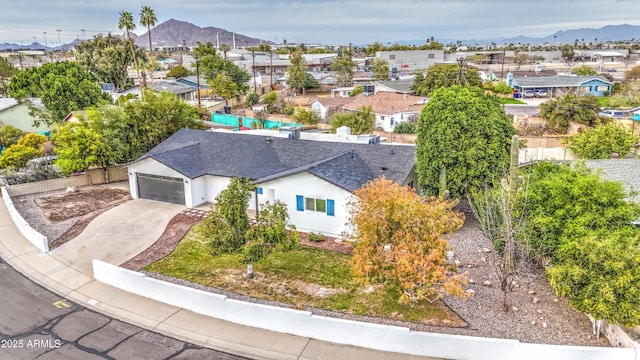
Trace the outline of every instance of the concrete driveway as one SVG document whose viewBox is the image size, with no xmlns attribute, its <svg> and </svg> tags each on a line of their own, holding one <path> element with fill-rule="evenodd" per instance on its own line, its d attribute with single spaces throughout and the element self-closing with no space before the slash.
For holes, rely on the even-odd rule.
<svg viewBox="0 0 640 360">
<path fill-rule="evenodd" d="M 96 258 L 115 265 L 120 265 L 150 246 L 161 236 L 169 221 L 177 214 L 185 208 L 184 206 L 148 200 L 138 199 L 128 201 L 101 214 L 93 220 L 79 236 L 53 250 L 49 254 L 63 263 L 83 273 L 88 276 L 93 277 L 91 261 Z"/>
</svg>

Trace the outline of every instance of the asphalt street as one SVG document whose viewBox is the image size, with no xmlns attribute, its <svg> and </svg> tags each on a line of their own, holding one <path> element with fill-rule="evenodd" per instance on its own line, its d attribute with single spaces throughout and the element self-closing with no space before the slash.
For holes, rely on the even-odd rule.
<svg viewBox="0 0 640 360">
<path fill-rule="evenodd" d="M 64 359 L 90 360 L 95 359 L 201 359 L 238 360 L 243 358 L 201 347 L 148 331 L 121 321 L 104 316 L 62 298 L 26 278 L 0 259 L 0 360 L 33 359 L 45 360 Z"/>
</svg>

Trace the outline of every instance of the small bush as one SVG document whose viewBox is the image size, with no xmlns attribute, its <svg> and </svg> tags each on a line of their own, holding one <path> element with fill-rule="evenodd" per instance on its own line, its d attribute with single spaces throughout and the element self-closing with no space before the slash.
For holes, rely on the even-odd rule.
<svg viewBox="0 0 640 360">
<path fill-rule="evenodd" d="M 319 233 L 310 232 L 309 234 L 308 232 L 308 240 L 314 242 L 321 242 L 325 241 L 325 236 Z"/>
<path fill-rule="evenodd" d="M 402 122 L 395 127 L 394 132 L 396 133 L 411 134 L 415 134 L 416 128 L 416 124 L 411 122 Z"/>
<path fill-rule="evenodd" d="M 260 96 L 256 93 L 251 93 L 247 95 L 245 101 L 245 105 L 246 107 L 250 107 L 258 103 L 260 99 Z"/>
</svg>

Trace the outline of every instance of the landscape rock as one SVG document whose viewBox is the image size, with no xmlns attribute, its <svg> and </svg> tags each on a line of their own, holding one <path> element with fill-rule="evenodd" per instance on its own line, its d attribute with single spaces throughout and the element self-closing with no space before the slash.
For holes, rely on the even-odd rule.
<svg viewBox="0 0 640 360">
<path fill-rule="evenodd" d="M 514 311 L 518 311 L 519 309 L 518 308 L 514 306 L 513 308 L 512 306 L 512 310 Z"/>
<path fill-rule="evenodd" d="M 492 284 L 491 281 L 487 280 L 485 280 L 482 285 L 487 287 L 491 287 Z"/>
<path fill-rule="evenodd" d="M 548 324 L 544 322 L 542 324 L 543 329 L 544 328 L 548 328 Z"/>
<path fill-rule="evenodd" d="M 486 253 L 490 253 L 491 251 L 491 249 L 484 247 L 483 249 L 482 247 L 482 252 Z"/>
<path fill-rule="evenodd" d="M 534 304 L 539 302 L 539 300 L 536 296 L 535 298 L 534 296 L 533 301 Z"/>
<path fill-rule="evenodd" d="M 73 193 L 78 192 L 78 191 L 77 187 L 73 186 L 69 187 L 67 187 L 65 192 L 68 193 Z"/>
<path fill-rule="evenodd" d="M 473 296 L 475 293 L 476 292 L 472 289 L 468 289 L 464 292 L 471 296 Z"/>
<path fill-rule="evenodd" d="M 535 295 L 536 293 L 536 291 L 532 290 L 530 290 L 526 293 L 529 295 Z"/>
</svg>

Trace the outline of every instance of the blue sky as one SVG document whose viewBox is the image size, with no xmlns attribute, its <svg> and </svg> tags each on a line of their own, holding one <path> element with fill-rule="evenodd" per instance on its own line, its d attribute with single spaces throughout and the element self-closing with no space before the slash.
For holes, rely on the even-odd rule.
<svg viewBox="0 0 640 360">
<path fill-rule="evenodd" d="M 348 43 L 363 44 L 375 41 L 387 42 L 422 39 L 432 36 L 438 39 L 479 39 L 523 35 L 537 37 L 549 35 L 556 31 L 585 27 L 599 28 L 605 25 L 628 24 L 640 25 L 640 1 L 634 0 L 515 0 L 270 0 L 189 0 L 185 2 L 173 0 L 90 0 L 10 0 L 2 6 L 0 28 L 0 43 L 9 42 L 31 44 L 35 35 L 37 42 L 44 43 L 45 35 L 49 46 L 59 45 L 58 34 L 64 44 L 82 35 L 80 29 L 86 29 L 85 36 L 89 38 L 98 33 L 122 33 L 117 29 L 118 13 L 123 10 L 132 12 L 136 20 L 142 4 L 153 8 L 160 23 L 171 18 L 190 22 L 201 27 L 213 26 L 254 37 L 280 42 L 284 39 L 291 42 L 344 44 Z M 134 33 L 141 34 L 146 31 L 139 24 Z"/>
</svg>

